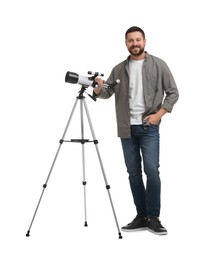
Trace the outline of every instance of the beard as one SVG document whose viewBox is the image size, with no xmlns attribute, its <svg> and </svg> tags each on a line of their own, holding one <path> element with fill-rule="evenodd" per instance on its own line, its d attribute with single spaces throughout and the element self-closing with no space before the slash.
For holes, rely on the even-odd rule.
<svg viewBox="0 0 224 260">
<path fill-rule="evenodd" d="M 132 46 L 133 47 L 129 48 L 129 51 L 131 55 L 136 56 L 140 56 L 144 51 L 144 47 L 140 48 L 142 47 Z M 135 49 L 136 47 L 136 51 Z"/>
</svg>

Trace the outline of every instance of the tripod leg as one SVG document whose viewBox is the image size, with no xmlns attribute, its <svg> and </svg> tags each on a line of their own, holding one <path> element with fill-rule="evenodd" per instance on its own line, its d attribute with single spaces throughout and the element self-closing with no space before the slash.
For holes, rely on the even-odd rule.
<svg viewBox="0 0 224 260">
<path fill-rule="evenodd" d="M 100 154 L 98 146 L 98 141 L 96 139 L 94 131 L 90 117 L 86 102 L 83 99 L 83 102 L 85 109 L 88 121 L 91 131 L 95 146 L 99 161 L 103 175 L 105 183 L 109 198 L 112 209 L 116 224 L 118 232 L 119 238 L 120 240 L 122 237 L 118 223 L 118 222 L 115 211 L 110 192 L 110 185 L 108 185 L 108 184 L 104 168 Z"/>
<path fill-rule="evenodd" d="M 62 137 L 60 141 L 58 142 L 60 143 L 55 156 L 52 164 L 48 175 L 45 184 L 43 185 L 43 189 L 37 205 L 32 219 L 31 222 L 31 223 L 27 232 L 26 235 L 28 238 L 30 235 L 30 231 L 32 226 L 37 213 L 39 207 L 44 193 L 48 183 L 50 177 L 55 164 L 57 158 L 62 145 L 64 141 L 64 138 L 66 134 L 72 118 L 77 104 L 78 99 L 77 99 L 74 105 L 65 129 Z"/>
<path fill-rule="evenodd" d="M 84 128 L 83 111 L 83 99 L 81 99 L 80 102 L 80 110 L 81 126 L 81 136 L 82 152 L 82 161 L 83 177 L 83 181 L 84 195 L 84 209 L 85 219 L 84 226 L 88 226 L 87 221 L 87 215 L 86 198 L 86 186 L 87 182 L 86 182 L 85 165 L 85 141 L 83 141 L 84 139 Z"/>
</svg>

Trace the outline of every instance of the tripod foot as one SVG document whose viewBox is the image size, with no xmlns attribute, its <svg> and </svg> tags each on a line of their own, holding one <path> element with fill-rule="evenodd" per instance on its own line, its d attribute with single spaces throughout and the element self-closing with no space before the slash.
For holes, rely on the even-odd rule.
<svg viewBox="0 0 224 260">
<path fill-rule="evenodd" d="M 120 232 L 118 233 L 119 235 L 119 239 L 122 239 L 122 236 Z"/>
<path fill-rule="evenodd" d="M 26 236 L 27 237 L 31 236 L 30 235 L 30 230 L 28 230 Z"/>
<path fill-rule="evenodd" d="M 88 226 L 87 221 L 85 221 L 84 226 L 87 227 Z"/>
</svg>

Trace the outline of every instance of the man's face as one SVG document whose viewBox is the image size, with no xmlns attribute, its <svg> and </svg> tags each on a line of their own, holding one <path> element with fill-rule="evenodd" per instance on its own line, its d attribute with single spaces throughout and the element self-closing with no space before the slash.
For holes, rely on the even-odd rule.
<svg viewBox="0 0 224 260">
<path fill-rule="evenodd" d="M 145 44 L 146 46 L 146 41 L 143 37 L 142 33 L 137 31 L 137 32 L 128 33 L 127 36 L 125 43 L 126 43 L 127 48 L 131 55 L 135 56 L 139 56 L 144 52 Z"/>
</svg>

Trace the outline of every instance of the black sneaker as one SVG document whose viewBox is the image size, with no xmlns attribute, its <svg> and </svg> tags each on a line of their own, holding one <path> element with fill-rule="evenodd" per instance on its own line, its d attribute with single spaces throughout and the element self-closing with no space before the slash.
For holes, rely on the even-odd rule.
<svg viewBox="0 0 224 260">
<path fill-rule="evenodd" d="M 135 219 L 132 222 L 125 226 L 121 228 L 122 231 L 129 232 L 139 231 L 143 230 L 147 230 L 148 228 L 148 219 L 145 217 L 139 216 L 137 215 Z"/>
<path fill-rule="evenodd" d="M 150 218 L 148 221 L 148 230 L 153 233 L 156 234 L 161 235 L 165 235 L 167 234 L 167 230 L 162 226 L 160 221 L 158 217 L 152 217 L 154 218 Z"/>
</svg>

